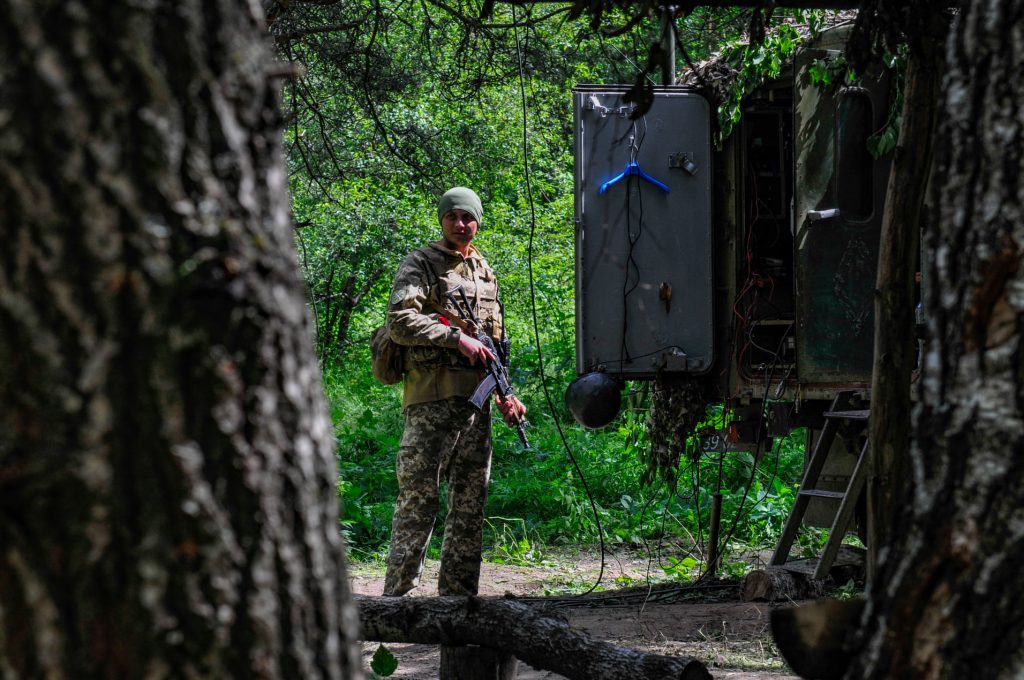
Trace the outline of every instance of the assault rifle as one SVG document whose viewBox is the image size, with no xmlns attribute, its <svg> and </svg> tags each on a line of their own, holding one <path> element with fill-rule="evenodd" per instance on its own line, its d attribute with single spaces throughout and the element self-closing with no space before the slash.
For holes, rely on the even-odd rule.
<svg viewBox="0 0 1024 680">
<path fill-rule="evenodd" d="M 482 410 L 493 392 L 497 392 L 503 400 L 515 395 L 507 373 L 508 358 L 506 348 L 499 349 L 488 334 L 483 332 L 481 323 L 475 314 L 463 287 L 459 285 L 453 292 L 447 292 L 446 296 L 455 308 L 459 315 L 470 322 L 462 330 L 483 344 L 498 359 L 485 361 L 487 375 L 480 383 L 469 400 L 476 408 Z M 526 436 L 525 428 L 530 423 L 523 417 L 519 417 L 514 425 L 520 441 L 525 449 L 531 449 Z M 454 293 L 458 293 L 462 301 L 456 299 Z"/>
</svg>

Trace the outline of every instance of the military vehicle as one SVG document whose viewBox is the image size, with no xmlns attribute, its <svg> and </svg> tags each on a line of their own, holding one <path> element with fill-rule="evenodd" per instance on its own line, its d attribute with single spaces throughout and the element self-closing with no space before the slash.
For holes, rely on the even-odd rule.
<svg viewBox="0 0 1024 680">
<path fill-rule="evenodd" d="M 830 409 L 867 416 L 873 357 L 873 301 L 881 223 L 892 153 L 876 158 L 869 152 L 868 138 L 885 128 L 890 114 L 891 77 L 884 68 L 851 85 L 841 77 L 828 84 L 813 84 L 811 70 L 842 54 L 849 27 L 839 27 L 802 46 L 786 70 L 743 100 L 741 120 L 718 149 L 712 142 L 712 107 L 694 88 L 656 88 L 654 106 L 644 115 L 632 120 L 633 105 L 623 99 L 627 87 L 579 86 L 573 92 L 575 134 L 577 371 L 582 377 L 596 372 L 625 381 L 690 376 L 699 382 L 707 402 L 724 402 L 731 417 L 726 427 L 700 433 L 705 451 L 765 451 L 771 439 L 800 425 L 809 427 L 809 453 Z M 863 424 L 840 424 L 805 522 L 829 527 L 848 486 L 865 440 Z M 567 395 L 574 405 L 587 402 L 582 382 Z"/>
</svg>

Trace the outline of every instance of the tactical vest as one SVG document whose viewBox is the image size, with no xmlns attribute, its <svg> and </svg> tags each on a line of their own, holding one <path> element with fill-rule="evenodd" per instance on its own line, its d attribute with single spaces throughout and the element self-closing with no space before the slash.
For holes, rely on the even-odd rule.
<svg viewBox="0 0 1024 680">
<path fill-rule="evenodd" d="M 424 313 L 439 314 L 449 319 L 462 319 L 465 323 L 471 320 L 458 313 L 448 294 L 463 302 L 457 291 L 461 287 L 481 324 L 482 330 L 489 335 L 497 346 L 504 338 L 503 318 L 496 275 L 479 253 L 464 259 L 428 244 L 414 251 L 423 270 L 429 287 L 428 302 L 433 310 L 423 309 Z M 411 346 L 406 348 L 406 370 L 417 368 L 421 370 L 442 366 L 457 370 L 461 369 L 479 371 L 479 366 L 473 367 L 457 349 L 429 346 Z"/>
</svg>

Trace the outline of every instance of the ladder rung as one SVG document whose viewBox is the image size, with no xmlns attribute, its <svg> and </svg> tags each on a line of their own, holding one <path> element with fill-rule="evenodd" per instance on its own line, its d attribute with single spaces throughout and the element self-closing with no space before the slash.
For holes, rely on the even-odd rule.
<svg viewBox="0 0 1024 680">
<path fill-rule="evenodd" d="M 864 409 L 862 410 L 830 411 L 824 413 L 825 418 L 853 420 L 868 420 L 870 415 L 870 409 Z"/>
<path fill-rule="evenodd" d="M 833 491 L 817 489 L 798 489 L 798 495 L 825 498 L 830 498 L 841 499 L 845 496 L 845 492 L 841 491 Z"/>
</svg>

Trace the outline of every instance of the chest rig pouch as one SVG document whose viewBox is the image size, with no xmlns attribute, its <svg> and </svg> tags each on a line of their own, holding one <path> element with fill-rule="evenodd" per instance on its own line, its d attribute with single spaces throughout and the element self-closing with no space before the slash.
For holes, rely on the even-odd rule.
<svg viewBox="0 0 1024 680">
<path fill-rule="evenodd" d="M 456 258 L 428 246 L 419 249 L 428 286 L 428 306 L 441 311 L 428 312 L 432 318 L 445 317 L 451 325 L 458 325 L 449 320 L 456 319 L 467 322 L 450 301 L 449 294 L 458 295 L 457 291 L 461 287 L 481 324 L 483 332 L 489 335 L 501 350 L 503 363 L 507 363 L 508 343 L 503 324 L 503 307 L 500 301 L 497 279 L 493 271 L 482 258 L 476 257 L 464 259 L 456 262 Z M 480 370 L 480 365 L 474 366 L 456 349 L 430 346 L 409 346 L 409 360 L 419 368 L 444 367 L 461 370 Z"/>
</svg>

